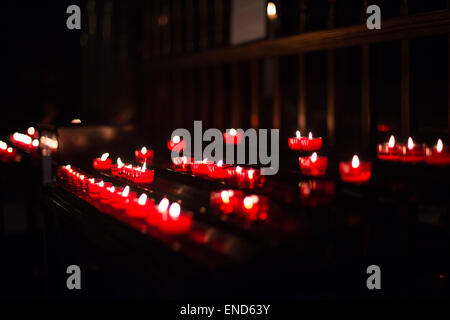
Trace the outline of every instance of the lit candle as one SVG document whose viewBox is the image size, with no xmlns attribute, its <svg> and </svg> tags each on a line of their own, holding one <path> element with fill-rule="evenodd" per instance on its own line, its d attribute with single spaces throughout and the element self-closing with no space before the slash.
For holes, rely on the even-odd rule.
<svg viewBox="0 0 450 320">
<path fill-rule="evenodd" d="M 247 219 L 252 221 L 259 220 L 267 220 L 268 216 L 269 208 L 269 200 L 266 196 L 250 195 L 245 197 L 242 201 L 242 209 Z"/>
<path fill-rule="evenodd" d="M 291 150 L 300 151 L 302 147 L 301 142 L 299 142 L 303 139 L 299 130 L 296 131 L 296 136 L 294 137 L 288 138 L 288 141 L 289 147 Z"/>
<path fill-rule="evenodd" d="M 191 171 L 193 175 L 204 176 L 208 176 L 209 171 L 208 167 L 214 165 L 214 162 L 212 161 L 208 161 L 206 157 L 203 161 L 194 161 L 191 165 Z"/>
<path fill-rule="evenodd" d="M 218 160 L 217 164 L 213 164 L 207 167 L 209 171 L 207 176 L 213 179 L 223 180 L 227 178 L 227 170 L 232 166 L 229 164 L 223 164 L 223 160 Z"/>
<path fill-rule="evenodd" d="M 110 169 L 111 167 L 111 159 L 107 157 L 109 157 L 109 153 L 105 153 L 99 158 L 97 158 L 93 159 L 93 165 L 94 169 L 101 171 L 106 171 Z"/>
<path fill-rule="evenodd" d="M 352 159 L 351 163 L 341 161 L 339 167 L 341 177 L 342 181 L 346 182 L 357 183 L 364 183 L 370 180 L 371 174 L 372 165 L 370 161 L 360 162 L 360 161 L 357 155 L 354 155 Z"/>
<path fill-rule="evenodd" d="M 413 139 L 410 136 L 408 139 L 407 146 L 401 146 L 400 151 L 399 160 L 403 162 L 415 163 L 423 161 L 425 158 L 425 149 L 423 145 L 419 145 L 414 143 Z"/>
<path fill-rule="evenodd" d="M 167 141 L 167 146 L 170 151 L 172 151 L 181 152 L 186 146 L 186 142 L 182 140 L 181 139 L 179 136 L 173 136 L 172 139 Z"/>
<path fill-rule="evenodd" d="M 326 172 L 328 161 L 327 157 L 321 156 L 319 157 L 315 151 L 310 157 L 299 157 L 299 163 L 302 174 L 312 176 L 324 176 Z"/>
<path fill-rule="evenodd" d="M 190 170 L 191 159 L 184 156 L 182 157 L 176 157 L 172 159 L 174 168 L 175 170 L 183 172 L 186 172 Z"/>
<path fill-rule="evenodd" d="M 147 170 L 146 168 L 146 164 L 145 161 L 140 169 L 139 167 L 134 169 L 134 176 L 132 177 L 132 181 L 137 184 L 150 184 L 153 182 L 154 176 L 154 170 Z"/>
<path fill-rule="evenodd" d="M 237 130 L 233 128 L 228 130 L 226 131 L 228 132 L 223 133 L 224 141 L 227 144 L 239 144 L 242 142 L 242 138 L 243 136 L 241 131 L 237 131 Z"/>
<path fill-rule="evenodd" d="M 116 176 L 120 176 L 122 173 L 122 169 L 123 171 L 124 164 L 120 158 L 120 157 L 116 159 L 116 164 L 112 164 L 111 167 L 111 173 Z"/>
<path fill-rule="evenodd" d="M 134 218 L 141 219 L 145 219 L 151 214 L 154 209 L 154 202 L 152 199 L 148 199 L 146 193 L 142 193 L 138 199 L 133 199 L 126 208 L 126 212 L 127 216 Z"/>
<path fill-rule="evenodd" d="M 135 199 L 137 195 L 136 194 L 135 192 L 130 192 L 130 188 L 131 187 L 127 186 L 125 188 L 121 189 L 122 188 L 117 188 L 117 189 L 113 195 L 111 201 L 111 207 L 118 213 L 123 213 L 125 209 L 129 202 Z"/>
<path fill-rule="evenodd" d="M 241 202 L 243 198 L 243 192 L 239 190 L 223 190 L 219 191 L 215 191 L 210 193 L 210 199 L 211 207 L 219 213 L 229 214 L 238 210 Z"/>
<path fill-rule="evenodd" d="M 135 155 L 136 161 L 140 163 L 144 163 L 144 162 L 150 165 L 152 163 L 154 155 L 154 151 L 152 150 L 148 150 L 145 146 L 140 149 L 142 150 L 137 150 L 135 151 Z"/>
<path fill-rule="evenodd" d="M 192 224 L 192 218 L 190 212 L 182 212 L 179 204 L 175 202 L 171 204 L 167 214 L 167 210 L 161 213 L 161 221 L 159 225 L 159 228 L 163 233 L 173 235 L 179 235 L 187 233 L 191 230 Z"/>
<path fill-rule="evenodd" d="M 322 147 L 322 138 L 320 137 L 315 137 L 313 138 L 311 131 L 308 136 L 308 138 L 305 138 L 300 140 L 301 148 L 302 151 L 316 151 L 321 149 Z"/>
<path fill-rule="evenodd" d="M 103 188 L 104 184 L 105 183 L 101 180 L 99 181 L 93 178 L 91 178 L 90 180 L 89 178 L 88 189 L 89 198 L 94 201 L 99 199 L 100 190 Z"/>
<path fill-rule="evenodd" d="M 395 139 L 393 135 L 392 134 L 388 142 L 383 144 L 378 144 L 378 158 L 381 160 L 398 160 L 399 154 L 399 149 L 396 143 Z"/>
<path fill-rule="evenodd" d="M 234 167 L 228 168 L 227 173 L 227 181 L 230 185 L 237 186 L 241 188 L 247 188 L 251 189 L 255 187 L 259 187 L 263 185 L 264 181 L 264 177 L 261 173 L 261 169 L 245 168 L 238 166 Z"/>
<path fill-rule="evenodd" d="M 426 153 L 425 162 L 430 165 L 439 166 L 445 166 L 450 165 L 450 153 L 447 147 L 445 147 L 441 139 L 438 139 L 437 144 L 431 149 L 427 148 Z"/>
</svg>

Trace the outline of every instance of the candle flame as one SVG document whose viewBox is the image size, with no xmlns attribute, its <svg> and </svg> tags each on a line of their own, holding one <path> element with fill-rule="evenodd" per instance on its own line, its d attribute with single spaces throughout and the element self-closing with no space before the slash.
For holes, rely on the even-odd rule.
<svg viewBox="0 0 450 320">
<path fill-rule="evenodd" d="M 88 180 L 91 184 L 95 183 L 95 179 L 93 178 L 92 178 Z"/>
<path fill-rule="evenodd" d="M 208 163 L 207 162 L 207 158 L 204 158 L 203 161 L 204 164 Z"/>
<path fill-rule="evenodd" d="M 123 196 L 121 197 L 128 197 L 130 189 L 129 185 L 128 187 L 127 185 L 123 190 L 121 195 Z"/>
<path fill-rule="evenodd" d="M 185 156 L 183 156 L 182 159 L 183 164 L 186 164 L 187 162 L 187 157 Z"/>
<path fill-rule="evenodd" d="M 256 195 L 252 195 L 251 198 L 253 202 L 254 203 L 258 203 L 259 201 L 259 197 Z"/>
<path fill-rule="evenodd" d="M 145 155 L 147 153 L 147 149 L 145 146 L 141 148 L 141 153 Z"/>
<path fill-rule="evenodd" d="M 412 138 L 410 136 L 408 139 L 408 144 L 407 146 L 409 150 L 412 150 L 414 147 L 414 143 Z"/>
<path fill-rule="evenodd" d="M 109 189 L 110 192 L 113 193 L 115 192 L 115 187 L 113 186 L 112 185 Z"/>
<path fill-rule="evenodd" d="M 272 2 L 268 2 L 267 7 L 267 14 L 268 18 L 272 20 L 277 18 L 277 12 L 276 5 Z"/>
<path fill-rule="evenodd" d="M 255 170 L 254 169 L 250 169 L 249 171 L 248 169 L 248 178 L 252 180 L 254 178 L 254 174 Z"/>
<path fill-rule="evenodd" d="M 103 154 L 102 155 L 100 159 L 102 160 L 100 161 L 104 161 L 109 157 L 109 153 L 105 153 Z"/>
<path fill-rule="evenodd" d="M 0 140 L 0 149 L 5 150 L 7 149 L 7 144 L 4 142 Z"/>
<path fill-rule="evenodd" d="M 8 147 L 7 150 L 8 153 L 12 153 L 13 150 L 12 147 Z"/>
<path fill-rule="evenodd" d="M 144 192 L 143 195 L 142 193 L 138 200 L 138 204 L 141 205 L 145 205 L 147 200 L 147 196 Z"/>
<path fill-rule="evenodd" d="M 242 168 L 239 166 L 237 166 L 236 169 L 236 173 L 240 174 L 242 172 Z"/>
<path fill-rule="evenodd" d="M 179 218 L 181 210 L 181 209 L 179 204 L 175 202 L 176 203 L 172 203 L 169 210 L 169 216 L 173 219 L 175 220 Z"/>
<path fill-rule="evenodd" d="M 248 196 L 244 198 L 243 203 L 245 208 L 249 210 L 253 207 L 254 204 L 253 201 L 252 197 Z"/>
<path fill-rule="evenodd" d="M 132 164 L 130 164 L 126 166 L 127 169 L 131 169 L 132 168 Z"/>
<path fill-rule="evenodd" d="M 68 170 L 71 169 L 71 165 L 69 164 L 64 167 Z"/>
<path fill-rule="evenodd" d="M 391 135 L 391 136 L 388 143 L 389 148 L 394 148 L 395 144 L 395 139 L 393 135 Z"/>
<path fill-rule="evenodd" d="M 221 160 L 219 160 L 217 164 L 218 167 L 222 167 L 223 165 L 223 161 Z"/>
<path fill-rule="evenodd" d="M 144 162 L 140 170 L 142 172 L 146 172 L 146 162 Z"/>
<path fill-rule="evenodd" d="M 230 201 L 230 196 L 228 192 L 228 191 L 225 190 L 221 192 L 221 198 L 223 203 L 229 203 Z"/>
<path fill-rule="evenodd" d="M 315 151 L 311 156 L 311 162 L 314 163 L 317 161 L 317 154 Z"/>
<path fill-rule="evenodd" d="M 35 128 L 33 127 L 29 127 L 27 130 L 28 135 L 34 135 L 35 133 Z"/>
<path fill-rule="evenodd" d="M 176 144 L 180 142 L 180 136 L 176 136 L 172 137 L 172 142 Z"/>
<path fill-rule="evenodd" d="M 79 176 L 80 180 L 84 180 L 85 178 L 85 176 L 83 175 L 81 175 Z"/>
<path fill-rule="evenodd" d="M 441 139 L 438 139 L 436 147 L 436 149 L 438 153 L 442 152 L 443 148 L 443 143 Z"/>
<path fill-rule="evenodd" d="M 80 124 L 81 122 L 81 120 L 79 119 L 75 119 L 71 120 L 71 123 L 74 124 Z"/>
<path fill-rule="evenodd" d="M 38 147 L 39 145 L 39 140 L 38 139 L 34 139 L 32 142 L 32 144 L 34 147 Z"/>
<path fill-rule="evenodd" d="M 98 183 L 99 187 L 103 188 L 104 187 L 104 183 L 105 182 L 101 181 Z"/>
<path fill-rule="evenodd" d="M 229 130 L 229 134 L 233 136 L 236 136 L 237 132 L 234 128 L 233 128 Z"/>
<path fill-rule="evenodd" d="M 167 198 L 163 198 L 160 202 L 158 206 L 158 211 L 161 213 L 166 212 L 169 206 L 169 200 Z"/>
<path fill-rule="evenodd" d="M 359 167 L 360 166 L 360 162 L 358 156 L 356 155 L 354 155 L 352 159 L 352 168 L 356 168 L 355 169 Z"/>
<path fill-rule="evenodd" d="M 312 134 L 313 133 L 309 132 L 309 137 L 310 141 L 312 138 Z"/>
<path fill-rule="evenodd" d="M 117 159 L 117 165 L 120 169 L 121 168 L 125 165 L 124 164 L 120 158 L 119 156 Z"/>
<path fill-rule="evenodd" d="M 297 130 L 296 133 L 296 138 L 299 139 L 301 138 L 301 134 L 299 130 Z"/>
<path fill-rule="evenodd" d="M 13 139 L 18 142 L 25 143 L 23 144 L 28 144 L 28 145 L 32 143 L 32 138 L 30 136 L 26 135 L 16 132 L 13 135 Z"/>
</svg>

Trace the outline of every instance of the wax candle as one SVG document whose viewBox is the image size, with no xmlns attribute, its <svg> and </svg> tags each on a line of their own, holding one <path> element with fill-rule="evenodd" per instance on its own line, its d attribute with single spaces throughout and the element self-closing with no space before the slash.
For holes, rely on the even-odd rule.
<svg viewBox="0 0 450 320">
<path fill-rule="evenodd" d="M 126 208 L 126 212 L 127 216 L 138 219 L 145 219 L 155 210 L 154 207 L 154 202 L 152 199 L 148 199 L 147 195 L 144 193 L 137 199 L 130 200 L 129 204 Z"/>
<path fill-rule="evenodd" d="M 305 138 L 300 140 L 301 148 L 302 151 L 316 151 L 321 149 L 322 147 L 322 138 L 320 137 L 315 137 L 313 138 L 312 134 L 310 131 L 308 138 Z"/>
<path fill-rule="evenodd" d="M 200 176 L 208 176 L 209 171 L 208 167 L 213 165 L 215 163 L 212 161 L 208 161 L 206 158 L 202 161 L 194 161 L 191 165 L 191 170 L 192 174 Z"/>
<path fill-rule="evenodd" d="M 38 133 L 35 129 L 34 127 L 29 127 L 27 130 L 27 135 L 34 139 L 38 138 Z"/>
<path fill-rule="evenodd" d="M 111 202 L 111 207 L 115 210 L 120 213 L 122 213 L 129 204 L 131 200 L 132 202 L 137 196 L 135 192 L 130 192 L 130 188 L 131 187 L 127 186 L 121 190 L 120 188 L 113 194 Z"/>
<path fill-rule="evenodd" d="M 145 163 L 144 162 L 149 165 L 152 163 L 154 155 L 154 151 L 152 150 L 148 150 L 145 146 L 140 149 L 141 150 L 136 150 L 135 153 L 135 157 L 137 162 L 141 163 Z"/>
<path fill-rule="evenodd" d="M 231 165 L 229 164 L 223 164 L 223 160 L 218 160 L 217 164 L 213 164 L 207 167 L 208 169 L 208 177 L 214 179 L 223 180 L 227 178 L 227 172 L 229 167 L 230 169 Z"/>
<path fill-rule="evenodd" d="M 181 152 L 186 146 L 186 142 L 183 140 L 178 136 L 173 136 L 172 139 L 167 141 L 167 146 L 170 151 L 172 151 Z"/>
<path fill-rule="evenodd" d="M 264 181 L 264 177 L 259 169 L 249 168 L 245 168 L 238 166 L 234 167 L 228 168 L 227 173 L 227 182 L 231 185 L 237 186 L 241 188 L 249 188 L 251 189 L 255 187 L 259 187 L 263 185 Z"/>
<path fill-rule="evenodd" d="M 108 182 L 103 182 L 103 184 L 101 186 L 99 183 L 99 199 L 100 203 L 105 204 L 109 204 L 111 200 L 112 196 L 112 193 L 114 193 L 114 191 L 115 187 L 112 186 L 112 183 Z M 113 190 L 113 192 L 111 192 L 110 188 L 114 188 Z"/>
<path fill-rule="evenodd" d="M 217 191 L 211 192 L 210 197 L 210 204 L 214 210 L 220 213 L 229 214 L 233 212 L 238 210 L 240 205 L 243 198 L 243 192 L 238 190 L 221 190 Z"/>
<path fill-rule="evenodd" d="M 360 162 L 358 156 L 354 155 L 351 162 L 345 162 L 341 161 L 339 167 L 341 177 L 342 181 L 346 182 L 355 183 L 363 183 L 368 182 L 371 176 L 371 172 L 372 164 L 368 161 L 364 162 Z"/>
<path fill-rule="evenodd" d="M 191 213 L 185 212 L 181 212 L 181 206 L 177 203 L 172 203 L 168 211 L 166 210 L 161 212 L 161 220 L 159 226 L 160 231 L 166 234 L 175 235 L 179 235 L 187 233 L 191 230 L 192 224 L 192 220 Z"/>
<path fill-rule="evenodd" d="M 10 138 L 11 142 L 19 148 L 29 152 L 31 151 L 35 151 L 39 145 L 39 141 L 36 139 L 33 140 L 30 136 L 21 133 L 15 132 L 16 133 L 12 134 Z"/>
<path fill-rule="evenodd" d="M 173 165 L 175 170 L 183 172 L 187 172 L 190 170 L 190 166 L 192 162 L 193 162 L 191 158 L 188 158 L 185 156 L 181 157 L 175 157 L 172 159 Z"/>
<path fill-rule="evenodd" d="M 302 139 L 301 134 L 299 130 L 297 130 L 296 133 L 296 137 L 294 137 L 288 138 L 288 141 L 289 147 L 291 150 L 300 151 L 302 147 L 301 142 Z"/>
<path fill-rule="evenodd" d="M 146 169 L 146 164 L 145 161 L 141 168 L 138 167 L 133 169 L 132 174 L 131 180 L 135 183 L 138 184 L 150 184 L 153 182 L 154 178 L 154 170 L 150 170 Z"/>
<path fill-rule="evenodd" d="M 105 183 L 101 180 L 99 180 L 92 178 L 87 181 L 89 181 L 88 186 L 88 192 L 90 200 L 98 200 L 99 198 L 100 189 L 103 188 L 104 184 Z"/>
<path fill-rule="evenodd" d="M 398 160 L 399 156 L 399 149 L 396 143 L 395 139 L 393 135 L 392 135 L 387 143 L 379 144 L 378 143 L 377 150 L 378 158 L 381 160 Z"/>
<path fill-rule="evenodd" d="M 328 161 L 327 157 L 321 156 L 319 157 L 315 151 L 310 157 L 299 157 L 299 163 L 302 174 L 312 176 L 324 176 L 326 172 Z"/>
<path fill-rule="evenodd" d="M 99 158 L 97 158 L 93 159 L 93 165 L 94 169 L 101 171 L 106 171 L 110 169 L 111 167 L 111 159 L 107 157 L 109 157 L 109 153 L 105 153 Z"/>
<path fill-rule="evenodd" d="M 237 130 L 233 128 L 228 130 L 226 131 L 228 132 L 223 133 L 224 141 L 227 144 L 239 144 L 242 142 L 242 138 L 243 136 L 242 131 L 237 131 Z"/>
<path fill-rule="evenodd" d="M 425 149 L 423 145 L 418 145 L 414 143 L 413 139 L 409 136 L 407 146 L 403 146 L 400 148 L 399 155 L 399 160 L 403 162 L 414 163 L 420 162 L 424 160 L 425 158 Z"/>
<path fill-rule="evenodd" d="M 448 148 L 444 146 L 442 140 L 438 139 L 437 143 L 432 149 L 428 148 L 426 149 L 426 153 L 425 162 L 430 165 L 439 166 L 446 166 L 450 165 L 450 153 Z"/>
<path fill-rule="evenodd" d="M 247 219 L 253 221 L 258 220 L 265 220 L 268 218 L 269 206 L 269 199 L 264 196 L 254 195 L 250 195 L 245 197 L 242 201 L 242 211 Z"/>
</svg>

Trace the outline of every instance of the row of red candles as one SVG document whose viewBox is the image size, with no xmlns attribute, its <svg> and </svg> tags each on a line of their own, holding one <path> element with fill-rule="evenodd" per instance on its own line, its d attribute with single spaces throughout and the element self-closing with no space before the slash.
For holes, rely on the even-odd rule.
<svg viewBox="0 0 450 320">
<path fill-rule="evenodd" d="M 23 134 L 18 132 L 16 132 L 10 136 L 10 141 L 16 146 L 21 149 L 29 152 L 33 152 L 38 150 L 39 145 L 39 141 L 35 136 L 35 132 L 34 128 L 30 127 L 28 130 L 27 134 Z M 30 136 L 29 132 L 33 132 Z"/>
<path fill-rule="evenodd" d="M 17 154 L 16 150 L 12 147 L 8 146 L 7 143 L 4 142 L 0 140 L 0 161 L 5 162 L 14 162 L 16 159 Z"/>
<path fill-rule="evenodd" d="M 225 144 L 240 144 L 242 141 L 243 136 L 243 132 L 241 130 L 237 130 L 233 128 L 232 128 L 223 133 L 223 137 Z M 172 137 L 172 139 L 167 141 L 167 148 L 171 151 L 175 151 L 179 152 L 183 150 L 186 146 L 186 142 L 181 139 L 180 136 L 176 135 Z"/>
<path fill-rule="evenodd" d="M 170 203 L 167 198 L 163 198 L 157 206 L 154 200 L 148 197 L 144 192 L 138 198 L 136 193 L 131 191 L 128 185 L 123 188 L 87 175 L 67 165 L 58 167 L 57 172 L 59 182 L 79 197 L 94 206 L 100 211 L 104 213 L 116 215 L 125 215 L 127 218 L 138 219 L 146 222 L 149 226 L 157 228 L 163 233 L 175 235 L 183 234 L 189 232 L 192 226 L 192 212 L 182 211 L 180 205 L 176 202 Z"/>
</svg>

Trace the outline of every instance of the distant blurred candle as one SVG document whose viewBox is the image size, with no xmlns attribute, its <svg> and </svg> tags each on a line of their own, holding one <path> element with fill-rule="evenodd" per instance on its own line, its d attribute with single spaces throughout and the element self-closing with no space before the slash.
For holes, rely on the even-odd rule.
<svg viewBox="0 0 450 320">
<path fill-rule="evenodd" d="M 228 132 L 223 133 L 224 141 L 227 144 L 240 144 L 242 141 L 242 136 L 243 138 L 242 131 L 237 131 L 237 130 L 233 128 L 228 130 L 226 131 Z"/>
<path fill-rule="evenodd" d="M 392 135 L 387 143 L 379 144 L 378 143 L 377 150 L 378 158 L 381 160 L 398 160 L 399 156 L 399 149 L 397 145 L 396 144 L 395 137 Z"/>
<path fill-rule="evenodd" d="M 288 138 L 289 149 L 297 151 L 301 150 L 301 146 L 302 148 L 300 141 L 305 138 L 302 138 L 301 135 L 300 131 L 297 130 L 296 133 L 296 137 L 294 137 Z"/>
<path fill-rule="evenodd" d="M 134 218 L 145 219 L 151 214 L 154 209 L 154 202 L 152 199 L 148 199 L 146 193 L 142 193 L 138 199 L 133 199 L 129 204 L 126 209 L 126 214 L 130 217 Z"/>
<path fill-rule="evenodd" d="M 322 147 L 322 138 L 320 137 L 315 137 L 313 138 L 311 131 L 308 136 L 308 138 L 303 139 L 302 138 L 300 142 L 301 146 L 301 150 L 306 151 L 316 151 L 321 149 Z"/>
<path fill-rule="evenodd" d="M 137 162 L 144 163 L 144 162 L 148 164 L 146 165 L 150 165 L 152 162 L 154 155 L 154 151 L 152 150 L 148 150 L 145 146 L 140 149 L 142 150 L 136 150 L 135 153 L 135 158 Z"/>
<path fill-rule="evenodd" d="M 364 162 L 360 162 L 358 156 L 354 155 L 351 162 L 345 162 L 341 161 L 339 167 L 341 177 L 342 181 L 346 182 L 355 183 L 363 183 L 369 181 L 371 176 L 372 164 L 368 161 Z"/>
<path fill-rule="evenodd" d="M 446 166 L 450 165 L 450 153 L 448 147 L 444 146 L 444 145 L 441 139 L 438 139 L 437 144 L 432 148 L 433 149 L 427 148 L 426 153 L 425 162 L 430 165 L 439 166 Z"/>
<path fill-rule="evenodd" d="M 175 202 L 170 205 L 168 212 L 166 211 L 161 212 L 161 221 L 159 225 L 160 230 L 165 234 L 176 235 L 180 235 L 189 232 L 192 226 L 192 218 L 190 214 L 186 212 L 182 212 L 179 204 Z"/>
<path fill-rule="evenodd" d="M 266 220 L 268 216 L 269 206 L 269 199 L 264 196 L 254 195 L 250 195 L 245 197 L 242 201 L 242 211 L 246 214 L 246 218 L 253 221 L 258 219 L 262 220 Z"/>
<path fill-rule="evenodd" d="M 318 157 L 316 152 L 315 152 L 309 157 L 299 157 L 299 163 L 302 174 L 312 176 L 321 176 L 325 175 L 327 167 L 328 161 L 327 157 L 323 156 Z"/>
<path fill-rule="evenodd" d="M 167 141 L 167 146 L 170 151 L 174 151 L 181 152 L 186 146 L 186 142 L 182 140 L 181 139 L 179 136 L 173 136 L 172 139 Z"/>
<path fill-rule="evenodd" d="M 146 168 L 146 164 L 145 161 L 141 168 L 137 168 L 133 169 L 134 171 L 134 175 L 133 173 L 132 181 L 137 184 L 149 184 L 153 182 L 154 178 L 154 170 L 147 170 Z"/>
<path fill-rule="evenodd" d="M 403 146 L 400 148 L 399 157 L 400 161 L 404 162 L 415 163 L 425 160 L 425 149 L 423 145 L 418 145 L 414 143 L 413 139 L 409 136 L 407 146 Z"/>
<path fill-rule="evenodd" d="M 208 167 L 214 165 L 214 162 L 212 161 L 208 161 L 206 158 L 202 161 L 195 161 L 191 164 L 191 168 L 192 174 L 200 176 L 208 176 L 209 171 Z"/>
<path fill-rule="evenodd" d="M 95 158 L 93 161 L 93 165 L 94 169 L 101 171 L 106 171 L 110 169 L 111 167 L 111 159 L 107 157 L 109 157 L 109 153 L 105 153 L 99 158 Z"/>
<path fill-rule="evenodd" d="M 207 176 L 213 179 L 226 179 L 227 177 L 227 169 L 231 167 L 231 165 L 229 164 L 223 164 L 223 162 L 224 161 L 220 160 L 216 163 L 218 164 L 213 164 L 207 167 L 209 171 Z"/>
</svg>

